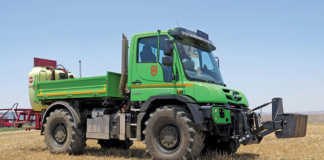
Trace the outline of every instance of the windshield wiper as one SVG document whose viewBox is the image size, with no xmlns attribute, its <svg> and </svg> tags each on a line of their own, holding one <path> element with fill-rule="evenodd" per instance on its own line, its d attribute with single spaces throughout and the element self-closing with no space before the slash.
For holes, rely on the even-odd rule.
<svg viewBox="0 0 324 160">
<path fill-rule="evenodd" d="M 215 81 L 209 80 L 205 80 L 205 82 L 212 83 L 224 86 L 225 88 L 226 84 L 217 82 Z"/>
<path fill-rule="evenodd" d="M 204 82 L 210 83 L 219 84 L 215 81 L 211 80 L 200 80 Z"/>
<path fill-rule="evenodd" d="M 217 82 L 210 80 L 205 80 L 205 82 L 212 83 L 216 83 L 217 85 Z"/>
<path fill-rule="evenodd" d="M 226 87 L 226 84 L 224 83 L 219 83 L 215 81 L 211 80 L 206 80 L 194 78 L 191 78 L 191 80 L 199 81 L 202 82 L 211 83 L 219 85 Z"/>
</svg>

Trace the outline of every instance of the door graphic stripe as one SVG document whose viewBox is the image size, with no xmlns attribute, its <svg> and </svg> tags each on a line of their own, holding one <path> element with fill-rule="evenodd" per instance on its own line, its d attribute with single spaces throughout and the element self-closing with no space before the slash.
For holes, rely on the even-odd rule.
<svg viewBox="0 0 324 160">
<path fill-rule="evenodd" d="M 192 87 L 195 85 L 193 84 L 149 84 L 147 85 L 133 85 L 130 87 L 135 88 L 150 88 L 165 87 Z"/>
</svg>

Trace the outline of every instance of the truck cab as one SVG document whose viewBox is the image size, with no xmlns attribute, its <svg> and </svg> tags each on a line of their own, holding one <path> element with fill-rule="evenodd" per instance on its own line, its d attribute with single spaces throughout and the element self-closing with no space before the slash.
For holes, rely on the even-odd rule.
<svg viewBox="0 0 324 160">
<path fill-rule="evenodd" d="M 130 73 L 128 76 L 128 87 L 130 91 L 132 101 L 147 101 L 151 96 L 168 95 L 183 95 L 194 98 L 197 103 L 220 103 L 224 104 L 229 103 L 246 107 L 248 104 L 244 94 L 238 91 L 227 88 L 220 72 L 218 58 L 212 53 L 217 49 L 208 39 L 208 35 L 200 31 L 197 33 L 181 28 L 176 28 L 168 31 L 160 31 L 136 35 L 132 38 L 130 50 L 131 49 L 128 69 Z"/>
</svg>

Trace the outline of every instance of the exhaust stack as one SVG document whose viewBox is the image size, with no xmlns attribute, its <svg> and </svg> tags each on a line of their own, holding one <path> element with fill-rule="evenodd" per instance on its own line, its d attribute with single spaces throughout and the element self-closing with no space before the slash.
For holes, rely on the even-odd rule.
<svg viewBox="0 0 324 160">
<path fill-rule="evenodd" d="M 126 95 L 128 92 L 127 85 L 126 87 L 128 72 L 128 42 L 127 38 L 123 33 L 122 38 L 122 59 L 121 72 L 120 87 L 119 85 L 120 91 L 120 92 L 122 95 Z"/>
</svg>

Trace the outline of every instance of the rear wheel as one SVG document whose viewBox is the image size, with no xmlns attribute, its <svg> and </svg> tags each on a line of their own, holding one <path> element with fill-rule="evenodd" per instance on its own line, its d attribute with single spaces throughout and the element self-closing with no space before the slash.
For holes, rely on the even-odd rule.
<svg viewBox="0 0 324 160">
<path fill-rule="evenodd" d="M 150 114 L 150 117 L 146 124 L 146 128 L 144 132 L 145 136 L 145 141 L 148 152 L 152 155 L 154 159 L 162 160 L 189 159 L 194 159 L 199 156 L 204 145 L 204 135 L 199 129 L 195 128 L 189 114 L 183 110 L 176 109 L 178 106 L 167 106 L 162 108 L 158 108 L 154 113 Z"/>
<path fill-rule="evenodd" d="M 112 148 L 123 149 L 129 149 L 130 147 L 133 143 L 132 141 L 128 140 L 124 140 L 124 141 L 116 139 L 112 139 L 108 140 L 98 140 L 98 144 L 100 145 L 102 149 L 108 149 Z"/>
<path fill-rule="evenodd" d="M 85 139 L 82 133 L 82 132 L 81 128 L 76 127 L 74 123 L 73 119 L 69 112 L 63 109 L 58 109 L 50 113 L 49 117 L 47 117 L 45 126 L 45 142 L 49 150 L 53 153 L 62 153 L 79 154 L 83 152 L 85 145 Z"/>
</svg>

